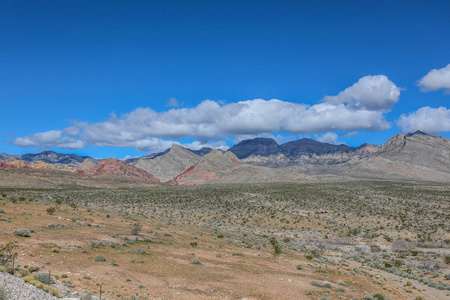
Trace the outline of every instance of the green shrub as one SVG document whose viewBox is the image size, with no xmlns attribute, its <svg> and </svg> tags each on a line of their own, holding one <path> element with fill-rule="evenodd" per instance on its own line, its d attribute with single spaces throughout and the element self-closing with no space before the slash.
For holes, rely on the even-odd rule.
<svg viewBox="0 0 450 300">
<path fill-rule="evenodd" d="M 50 207 L 46 209 L 47 214 L 52 215 L 56 212 L 56 207 Z"/>
<path fill-rule="evenodd" d="M 450 264 L 450 256 L 445 256 L 444 259 L 444 261 L 446 264 Z"/>
<path fill-rule="evenodd" d="M 385 300 L 385 297 L 381 294 L 378 293 L 373 296 L 373 300 Z"/>
<path fill-rule="evenodd" d="M 97 262 L 105 262 L 106 260 L 104 256 L 102 255 L 96 255 L 98 256 L 94 257 L 94 261 Z"/>
</svg>

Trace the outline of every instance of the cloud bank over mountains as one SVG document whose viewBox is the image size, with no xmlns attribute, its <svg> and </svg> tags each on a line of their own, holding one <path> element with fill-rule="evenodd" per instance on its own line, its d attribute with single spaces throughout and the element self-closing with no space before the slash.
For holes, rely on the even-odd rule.
<svg viewBox="0 0 450 300">
<path fill-rule="evenodd" d="M 169 103 L 171 109 L 161 112 L 157 112 L 150 108 L 139 108 L 120 116 L 112 115 L 108 120 L 97 123 L 81 122 L 75 121 L 72 126 L 63 129 L 37 133 L 15 139 L 12 144 L 24 147 L 79 149 L 89 146 L 130 147 L 140 151 L 160 151 L 166 149 L 175 143 L 193 149 L 198 149 L 204 146 L 225 149 L 228 145 L 223 141 L 231 138 L 240 139 L 246 136 L 255 136 L 279 133 L 295 135 L 315 134 L 318 140 L 339 144 L 336 131 L 354 133 L 360 130 L 373 131 L 387 130 L 391 125 L 386 119 L 386 115 L 399 100 L 402 89 L 384 75 L 369 76 L 361 78 L 351 86 L 334 96 L 325 96 L 318 104 L 310 105 L 273 99 L 269 100 L 257 99 L 225 104 L 207 99 L 193 108 L 181 108 L 174 97 Z M 450 111 L 444 107 L 436 108 L 424 107 L 415 112 L 400 117 L 396 124 L 404 131 L 419 129 L 432 134 L 445 130 L 450 130 Z M 442 69 L 431 71 L 418 82 L 423 89 L 432 90 L 441 88 L 450 89 L 450 65 Z M 177 140 L 194 138 L 194 142 L 182 144 Z"/>
</svg>

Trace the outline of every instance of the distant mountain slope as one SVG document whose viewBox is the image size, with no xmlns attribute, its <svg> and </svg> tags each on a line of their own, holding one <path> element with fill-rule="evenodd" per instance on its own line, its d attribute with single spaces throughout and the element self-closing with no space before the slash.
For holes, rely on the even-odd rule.
<svg viewBox="0 0 450 300">
<path fill-rule="evenodd" d="M 378 156 L 397 162 L 406 163 L 410 165 L 414 165 L 426 167 L 437 171 L 441 171 L 450 173 L 450 140 L 446 138 L 431 136 L 420 131 L 408 134 L 399 134 L 390 138 L 387 142 L 382 145 Z"/>
<path fill-rule="evenodd" d="M 159 178 L 156 178 L 147 172 L 141 169 L 128 164 L 118 159 L 111 158 L 109 159 L 104 159 L 97 163 L 96 165 L 85 171 L 79 171 L 79 173 L 87 175 L 104 175 L 106 174 L 123 176 L 132 178 L 137 179 L 151 181 L 155 182 L 159 182 Z"/>
<path fill-rule="evenodd" d="M 251 140 L 245 140 L 230 148 L 229 151 L 233 152 L 239 159 L 244 159 L 253 156 L 259 156 L 264 157 L 282 155 L 288 159 L 296 159 L 303 155 L 313 156 L 314 155 L 321 155 L 337 153 L 348 153 L 356 151 L 357 148 L 350 147 L 346 145 L 335 145 L 316 141 L 311 139 L 305 138 L 295 141 L 291 141 L 281 145 L 278 145 L 276 141 L 270 138 L 256 138 Z"/>
<path fill-rule="evenodd" d="M 134 165 L 152 174 L 158 178 L 163 182 L 167 181 L 173 178 L 201 160 L 201 156 L 197 155 L 191 151 L 175 144 L 173 144 L 171 148 L 163 154 L 155 157 L 149 156 L 145 156 L 136 161 Z"/>
<path fill-rule="evenodd" d="M 314 158 L 303 158 L 296 160 L 287 167 L 288 168 L 304 172 L 315 175 L 320 174 L 330 174 L 344 176 L 350 176 L 354 178 L 393 179 L 423 180 L 440 181 L 450 182 L 450 140 L 440 137 L 436 137 L 425 134 L 422 132 L 416 132 L 411 134 L 399 134 L 390 138 L 387 142 L 380 146 L 376 146 L 367 144 L 358 148 L 357 151 L 348 155 L 341 155 L 340 158 L 336 155 L 325 155 Z"/>
<path fill-rule="evenodd" d="M 213 149 L 209 147 L 202 147 L 201 149 L 197 150 L 186 149 L 200 156 L 203 156 L 211 152 Z"/>
<path fill-rule="evenodd" d="M 214 150 L 203 157 L 201 161 L 184 172 L 171 180 L 168 183 L 176 185 L 194 185 L 208 183 L 248 183 L 271 182 L 286 182 L 312 180 L 310 176 L 291 171 L 279 170 L 265 167 L 242 164 L 236 155 L 229 151 L 225 152 L 218 150 Z"/>
<path fill-rule="evenodd" d="M 304 138 L 296 141 L 291 141 L 281 145 L 280 148 L 283 154 L 287 157 L 291 159 L 295 159 L 303 155 L 310 155 L 308 156 L 317 155 L 322 155 L 338 153 L 348 153 L 356 151 L 356 148 L 350 147 L 343 144 L 337 145 L 326 143 L 319 142 L 308 138 Z"/>
<path fill-rule="evenodd" d="M 0 160 L 7 162 L 14 160 L 22 160 L 29 164 L 40 161 L 51 164 L 55 164 L 66 165 L 70 164 L 76 166 L 86 159 L 91 157 L 85 156 L 79 156 L 75 154 L 65 154 L 59 153 L 52 151 L 45 151 L 40 153 L 35 154 L 31 153 L 20 155 L 9 155 L 5 153 L 0 153 Z"/>
<path fill-rule="evenodd" d="M 91 160 L 92 159 L 86 158 L 82 163 L 78 165 L 78 169 L 81 170 L 87 170 L 95 166 L 97 164 L 95 163 Z"/>
<path fill-rule="evenodd" d="M 246 158 L 250 156 L 261 156 L 266 157 L 271 155 L 275 155 L 282 154 L 282 150 L 275 140 L 270 138 L 254 138 L 256 139 L 246 140 L 242 141 L 230 148 L 229 151 L 233 153 L 240 159 Z"/>
</svg>

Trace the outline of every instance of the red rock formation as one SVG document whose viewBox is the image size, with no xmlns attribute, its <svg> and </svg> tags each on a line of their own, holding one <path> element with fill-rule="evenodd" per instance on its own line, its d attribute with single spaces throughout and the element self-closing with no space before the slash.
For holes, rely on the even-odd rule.
<svg viewBox="0 0 450 300">
<path fill-rule="evenodd" d="M 0 168 L 16 168 L 14 165 L 7 163 L 0 162 Z"/>
<path fill-rule="evenodd" d="M 157 182 L 161 181 L 147 172 L 143 170 L 128 164 L 118 159 L 111 158 L 109 159 L 105 159 L 101 160 L 98 164 L 89 169 L 82 172 L 77 171 L 77 173 L 88 175 L 102 175 L 107 174 L 124 176 L 137 179 Z"/>
</svg>

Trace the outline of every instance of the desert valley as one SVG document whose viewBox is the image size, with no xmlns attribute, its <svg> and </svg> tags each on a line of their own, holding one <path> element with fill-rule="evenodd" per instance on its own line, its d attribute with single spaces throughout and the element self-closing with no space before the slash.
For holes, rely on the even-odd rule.
<svg viewBox="0 0 450 300">
<path fill-rule="evenodd" d="M 39 297 L 79 299 L 390 299 L 450 299 L 450 140 L 420 132 L 393 136 L 381 146 L 366 144 L 356 148 L 303 139 L 278 145 L 274 139 L 262 138 L 242 141 L 225 151 L 207 148 L 190 150 L 175 144 L 164 152 L 126 160 L 93 158 L 47 151 L 36 154 L 16 155 L 0 154 L 0 260 L 2 276 L 15 276 L 1 279 L 6 284 L 0 291 L 1 300 L 17 292 L 18 280 Z"/>
</svg>

